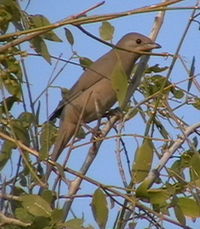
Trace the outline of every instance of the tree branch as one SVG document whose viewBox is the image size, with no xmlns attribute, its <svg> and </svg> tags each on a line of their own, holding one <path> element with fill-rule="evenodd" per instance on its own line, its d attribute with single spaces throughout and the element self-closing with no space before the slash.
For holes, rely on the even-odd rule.
<svg viewBox="0 0 200 229">
<path fill-rule="evenodd" d="M 195 132 L 199 127 L 200 129 L 200 123 L 196 123 L 191 126 L 187 127 L 184 132 L 184 134 L 175 140 L 174 144 L 167 150 L 165 152 L 161 158 L 159 164 L 156 169 L 151 170 L 148 175 L 145 179 L 144 182 L 146 182 L 150 185 L 148 186 L 151 187 L 158 176 L 160 172 L 166 164 L 170 158 L 176 151 L 179 147 L 180 148 L 183 143 L 184 143 L 188 136 Z"/>
<path fill-rule="evenodd" d="M 103 21 L 131 15 L 141 13 L 146 13 L 155 11 L 166 10 L 166 7 L 173 4 L 183 1 L 184 0 L 173 0 L 167 2 L 149 6 L 144 7 L 137 9 L 132 10 L 119 13 L 103 15 L 93 16 L 89 16 L 85 17 L 85 13 L 95 8 L 91 6 L 88 10 L 84 10 L 84 11 L 78 14 L 62 20 L 53 24 L 32 29 L 21 31 L 4 35 L 0 36 L 0 41 L 3 40 L 14 37 L 18 37 L 22 35 L 28 34 L 29 35 L 20 38 L 16 38 L 16 39 L 0 47 L 0 53 L 1 53 L 5 51 L 9 48 L 13 47 L 22 43 L 26 41 L 28 41 L 49 31 L 60 27 L 66 25 L 79 25 Z"/>
</svg>

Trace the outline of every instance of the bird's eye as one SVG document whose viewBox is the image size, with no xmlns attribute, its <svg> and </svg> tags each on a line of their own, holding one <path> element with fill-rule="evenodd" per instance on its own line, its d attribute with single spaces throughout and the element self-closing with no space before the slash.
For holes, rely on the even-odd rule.
<svg viewBox="0 0 200 229">
<path fill-rule="evenodd" d="M 136 42 L 137 44 L 141 44 L 142 40 L 141 42 L 141 39 L 137 39 Z"/>
</svg>

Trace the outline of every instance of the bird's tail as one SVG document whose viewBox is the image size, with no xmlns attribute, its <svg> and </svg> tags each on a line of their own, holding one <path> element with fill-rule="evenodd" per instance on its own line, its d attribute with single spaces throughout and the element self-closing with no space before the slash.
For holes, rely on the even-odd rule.
<svg viewBox="0 0 200 229">
<path fill-rule="evenodd" d="M 51 160 L 53 161 L 57 161 L 57 160 L 64 149 L 74 134 L 74 133 L 76 129 L 76 125 L 72 123 L 68 123 L 67 125 L 61 125 L 59 131 L 58 130 L 58 135 L 55 142 L 53 152 L 51 155 Z M 46 173 L 46 177 L 47 181 L 50 175 L 52 170 L 52 165 L 48 165 Z"/>
<path fill-rule="evenodd" d="M 76 129 L 76 125 L 68 122 L 67 125 L 62 124 L 60 127 L 59 132 L 58 130 L 58 135 L 55 142 L 53 152 L 51 156 L 51 158 L 53 161 L 57 161 L 58 158 L 74 134 L 74 133 Z"/>
</svg>

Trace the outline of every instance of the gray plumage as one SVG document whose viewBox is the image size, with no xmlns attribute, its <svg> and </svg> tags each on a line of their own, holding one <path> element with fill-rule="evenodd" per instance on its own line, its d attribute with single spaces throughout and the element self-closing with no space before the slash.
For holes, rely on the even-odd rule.
<svg viewBox="0 0 200 229">
<path fill-rule="evenodd" d="M 54 119 L 61 113 L 60 122 L 60 126 L 54 147 L 53 152 L 51 156 L 52 160 L 56 161 L 63 150 L 74 134 L 75 130 L 80 118 L 80 114 L 83 112 L 81 120 L 82 123 L 87 123 L 96 120 L 114 105 L 117 101 L 116 94 L 112 87 L 111 81 L 111 77 L 115 77 L 112 73 L 117 64 L 121 64 L 122 67 L 128 78 L 129 77 L 136 61 L 141 55 L 136 52 L 145 51 L 150 51 L 155 48 L 160 48 L 160 46 L 149 38 L 138 33 L 129 33 L 121 38 L 121 39 L 116 45 L 117 47 L 131 51 L 130 52 L 114 48 L 94 62 L 80 77 L 79 79 L 70 90 L 66 100 L 65 101 L 61 101 L 56 109 L 51 116 L 50 120 Z"/>
</svg>

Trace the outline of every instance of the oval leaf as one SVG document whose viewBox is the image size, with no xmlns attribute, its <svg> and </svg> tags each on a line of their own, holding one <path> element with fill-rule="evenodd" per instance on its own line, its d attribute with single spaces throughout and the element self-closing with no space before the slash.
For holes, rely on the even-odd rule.
<svg viewBox="0 0 200 229">
<path fill-rule="evenodd" d="M 12 74 L 6 73 L 5 73 L 1 79 L 2 79 L 2 82 L 5 87 L 9 93 L 19 99 L 21 98 L 21 88 L 19 80 L 18 81 L 15 77 L 14 78 Z"/>
<path fill-rule="evenodd" d="M 62 209 L 54 209 L 52 213 L 51 219 L 52 221 L 52 223 L 62 222 L 62 221 L 64 217 L 64 210 Z"/>
<path fill-rule="evenodd" d="M 51 25 L 51 24 L 47 18 L 45 16 L 41 15 L 37 14 L 39 15 L 31 15 L 30 17 L 31 23 L 31 27 L 35 27 L 34 28 Z M 62 42 L 62 41 L 53 31 L 49 31 L 40 36 L 45 39 L 57 42 Z"/>
<path fill-rule="evenodd" d="M 128 78 L 124 70 L 120 61 L 118 61 L 118 62 L 115 66 L 112 72 L 111 79 L 112 87 L 114 90 L 117 96 L 118 101 L 120 106 L 122 105 L 125 99 L 127 93 L 128 85 Z"/>
<path fill-rule="evenodd" d="M 184 215 L 188 217 L 195 218 L 200 217 L 200 206 L 198 202 L 197 202 L 193 199 L 188 198 L 184 197 L 183 198 L 179 198 L 178 201 L 178 205 L 182 211 Z"/>
<path fill-rule="evenodd" d="M 51 64 L 51 58 L 47 47 L 44 41 L 41 37 L 35 37 L 35 38 L 31 40 L 31 44 L 32 44 L 35 51 L 39 54 L 50 64 Z"/>
<path fill-rule="evenodd" d="M 34 124 L 36 119 L 33 113 L 27 112 L 23 112 L 19 115 L 18 119 L 21 121 L 23 127 L 26 128 L 28 128 L 32 125 L 30 124 Z"/>
<path fill-rule="evenodd" d="M 109 22 L 105 21 L 104 21 L 99 29 L 100 37 L 104 40 L 112 40 L 113 38 L 114 30 L 115 30 L 114 26 L 112 26 Z"/>
<path fill-rule="evenodd" d="M 18 119 L 19 120 L 12 120 L 10 121 L 10 125 L 12 128 L 15 134 L 17 139 L 19 140 L 24 144 L 28 146 L 30 143 L 30 138 L 29 134 L 28 129 L 24 127 L 22 121 Z"/>
<path fill-rule="evenodd" d="M 31 214 L 35 216 L 51 217 L 52 210 L 48 202 L 41 197 L 37 195 L 24 195 L 26 196 L 22 196 L 22 204 L 25 209 Z"/>
<path fill-rule="evenodd" d="M 168 67 L 167 66 L 163 67 L 161 67 L 157 64 L 153 65 L 155 66 L 148 67 L 145 71 L 145 73 L 159 73 L 164 71 L 168 69 Z"/>
<path fill-rule="evenodd" d="M 189 77 L 187 89 L 187 91 L 190 91 L 193 81 L 193 77 L 195 73 L 195 56 L 193 56 L 192 63 L 190 68 Z"/>
<path fill-rule="evenodd" d="M 34 221 L 34 217 L 25 210 L 27 209 L 21 208 L 16 208 L 15 212 L 15 216 L 22 221 L 27 223 L 32 222 Z"/>
<path fill-rule="evenodd" d="M 178 90 L 174 88 L 172 88 L 171 91 L 175 98 L 179 99 L 183 98 L 184 94 L 185 93 L 181 90 Z"/>
<path fill-rule="evenodd" d="M 101 229 L 104 229 L 106 226 L 107 221 L 108 217 L 108 210 L 106 197 L 102 190 L 98 188 L 93 195 L 92 204 L 92 209 L 93 215 L 97 223 Z"/>
<path fill-rule="evenodd" d="M 150 200 L 151 203 L 154 204 L 160 205 L 164 203 L 164 202 L 170 198 L 170 194 L 167 190 L 161 189 L 151 189 L 149 190 L 148 191 L 148 196 Z"/>
<path fill-rule="evenodd" d="M 80 57 L 79 60 L 79 62 L 81 66 L 83 69 L 84 70 L 88 68 L 93 62 L 92 60 L 86 57 Z"/>
<path fill-rule="evenodd" d="M 20 102 L 20 100 L 15 96 L 10 96 L 0 102 L 0 108 L 2 112 L 2 113 L 6 113 L 6 110 L 9 110 L 7 111 L 11 110 L 11 109 L 15 102 Z M 5 106 L 6 103 L 6 108 Z"/>
<path fill-rule="evenodd" d="M 153 145 L 151 140 L 145 140 L 142 146 L 137 150 L 135 160 L 133 166 L 132 173 L 133 171 L 133 179 L 135 183 L 139 183 L 145 179 L 145 178 L 148 174 L 152 164 L 153 156 Z"/>
<path fill-rule="evenodd" d="M 198 154 L 194 154 L 191 159 L 191 176 L 192 180 L 195 180 L 200 178 L 200 155 Z"/>
<path fill-rule="evenodd" d="M 67 227 L 66 228 L 74 229 L 78 229 L 83 228 L 84 221 L 82 220 L 84 219 L 76 218 L 74 219 L 69 220 L 63 224 Z"/>
<path fill-rule="evenodd" d="M 16 147 L 15 143 L 11 142 L 7 140 L 5 140 L 1 146 L 0 159 L 0 170 L 3 169 L 3 168 L 6 164 L 10 158 L 11 157 L 12 149 L 15 148 L 16 148 Z"/>
<path fill-rule="evenodd" d="M 175 205 L 174 208 L 174 212 L 177 219 L 181 224 L 185 225 L 186 224 L 186 220 L 184 215 L 181 209 L 178 205 Z"/>
<path fill-rule="evenodd" d="M 193 101 L 192 106 L 199 110 L 200 110 L 200 98 L 194 98 L 194 103 Z"/>
<path fill-rule="evenodd" d="M 74 44 L 74 39 L 73 35 L 69 29 L 65 28 L 64 27 L 65 33 L 65 37 L 66 35 L 67 40 L 70 44 L 71 45 L 73 46 Z"/>
<path fill-rule="evenodd" d="M 48 157 L 48 153 L 50 148 L 55 141 L 57 130 L 55 126 L 55 125 L 50 122 L 46 123 L 45 123 L 42 128 L 40 138 L 40 146 L 41 144 L 40 153 L 40 159 L 43 160 L 47 159 Z"/>
</svg>

